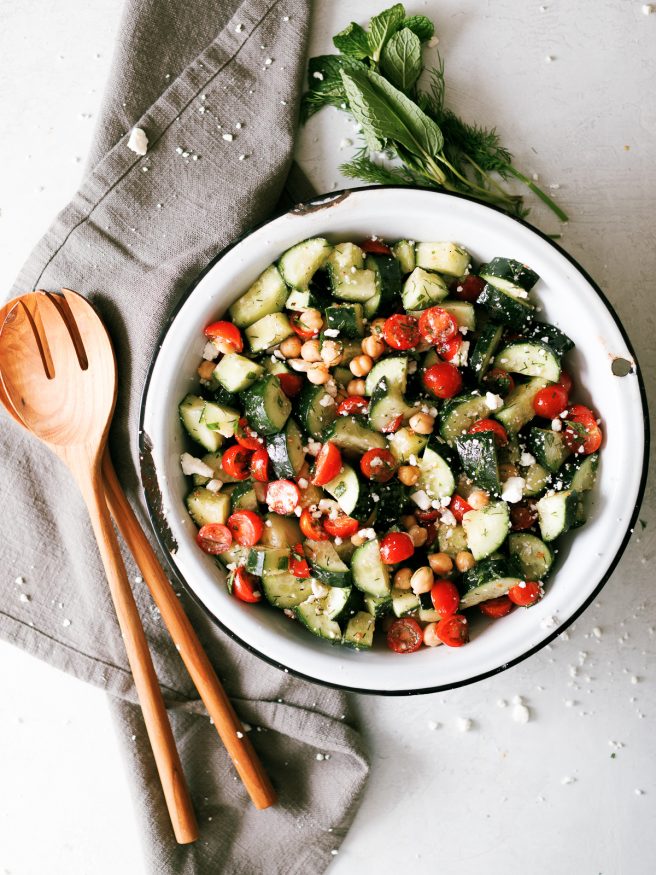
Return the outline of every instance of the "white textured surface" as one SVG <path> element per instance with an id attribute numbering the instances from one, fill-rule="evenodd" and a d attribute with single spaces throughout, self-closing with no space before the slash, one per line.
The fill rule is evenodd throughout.
<path id="1" fill-rule="evenodd" d="M 649 527 L 635 538 L 597 606 L 588 611 L 565 640 L 510 671 L 484 683 L 447 694 L 411 699 L 361 699 L 359 704 L 372 755 L 372 775 L 356 823 L 330 870 L 338 875 L 372 870 L 389 875 L 403 869 L 443 875 L 589 873 L 651 875 L 656 848 L 653 826 L 656 774 L 653 746 L 656 602 L 653 595 L 654 495 L 640 514 Z M 602 285 L 626 323 L 645 370 L 654 370 L 653 278 L 656 273 L 654 228 L 656 109 L 654 94 L 656 16 L 643 16 L 640 3 L 624 0 L 589 3 L 538 2 L 445 0 L 437 4 L 408 4 L 412 11 L 427 11 L 437 19 L 453 100 L 465 115 L 498 125 L 524 169 L 559 187 L 558 196 L 573 217 L 562 243 Z M 0 648 L 0 872 L 4 875 L 107 875 L 144 872 L 127 788 L 103 695 L 3 644 Z M 40 0 L 0 0 L 0 106 L 3 122 L 0 155 L 0 276 L 6 288 L 37 238 L 76 187 L 90 136 L 98 106 L 121 4 L 115 0 L 53 4 Z M 300 138 L 299 158 L 319 190 L 341 182 L 335 168 L 348 151 L 338 144 L 354 134 L 347 119 L 330 110 L 315 119 Z M 334 1 L 315 16 L 312 52 L 329 50 L 329 37 L 351 18 L 364 19 L 383 3 Z M 526 726 L 514 722 L 512 698 L 522 694 L 532 717 Z M 532 220 L 546 231 L 558 230 L 546 213 L 536 209 Z M 27 569 L 3 570 L 2 585 L 14 587 L 13 578 Z M 474 721 L 469 733 L 458 731 L 459 717 Z"/>

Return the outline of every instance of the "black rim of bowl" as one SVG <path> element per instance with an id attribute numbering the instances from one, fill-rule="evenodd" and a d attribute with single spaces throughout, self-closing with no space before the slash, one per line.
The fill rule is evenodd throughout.
<path id="1" fill-rule="evenodd" d="M 632 344 L 614 308 L 602 290 L 582 266 L 553 239 L 526 221 L 510 214 L 501 208 L 486 204 L 468 195 L 440 191 L 429 188 L 394 185 L 374 185 L 340 190 L 315 196 L 254 226 L 220 251 L 195 278 L 182 295 L 164 325 L 149 367 L 141 399 L 139 440 L 141 479 L 150 520 L 159 545 L 174 578 L 219 628 L 248 651 L 278 669 L 313 684 L 365 695 L 400 696 L 420 695 L 441 692 L 476 683 L 517 665 L 535 654 L 551 642 L 577 620 L 599 594 L 614 572 L 630 540 L 644 495 L 648 471 L 650 432 L 647 398 L 640 367 Z M 155 507 L 156 499 L 151 493 L 144 461 L 151 451 L 146 445 L 147 436 L 144 431 L 145 411 L 152 374 L 163 343 L 180 310 L 201 280 L 225 255 L 253 233 L 287 214 L 309 212 L 359 192 L 379 190 L 399 190 L 420 191 L 471 202 L 503 215 L 534 233 L 565 257 L 586 280 L 603 303 L 616 325 L 632 357 L 641 399 L 644 433 L 644 451 L 641 476 L 637 496 L 620 545 L 604 576 L 580 607 L 536 645 L 518 656 L 494 668 L 460 681 L 425 688 L 402 690 L 383 690 L 349 686 L 320 679 L 293 669 L 264 654 L 242 639 L 216 616 L 188 584 L 170 555 Z"/>

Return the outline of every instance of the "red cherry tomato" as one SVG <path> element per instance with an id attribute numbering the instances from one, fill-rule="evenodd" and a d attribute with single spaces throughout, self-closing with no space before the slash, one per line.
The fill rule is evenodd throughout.
<path id="1" fill-rule="evenodd" d="M 256 603 L 262 600 L 262 593 L 259 587 L 259 582 L 256 576 L 246 571 L 242 565 L 233 572 L 231 586 L 231 593 L 240 600 L 249 603 Z"/>
<path id="2" fill-rule="evenodd" d="M 346 398 L 337 406 L 336 410 L 337 414 L 342 416 L 367 413 L 369 405 L 368 399 L 362 396 L 353 395 Z"/>
<path id="3" fill-rule="evenodd" d="M 360 524 L 357 520 L 345 514 L 341 514 L 334 518 L 327 516 L 323 518 L 323 527 L 325 531 L 333 537 L 338 537 L 342 539 L 349 538 L 359 530 Z"/>
<path id="4" fill-rule="evenodd" d="M 423 642 L 423 634 L 422 629 L 418 622 L 413 618 L 409 617 L 405 617 L 394 620 L 387 631 L 387 644 L 390 649 L 397 653 L 411 653 L 419 650 Z"/>
<path id="5" fill-rule="evenodd" d="M 409 535 L 404 532 L 392 532 L 383 537 L 380 544 L 380 553 L 383 563 L 390 565 L 404 561 L 412 556 L 414 552 L 414 545 Z"/>
<path id="6" fill-rule="evenodd" d="M 434 509 L 428 510 L 422 510 L 416 509 L 414 514 L 418 522 L 425 523 L 429 523 L 434 522 L 438 518 L 440 514 L 438 510 Z"/>
<path id="7" fill-rule="evenodd" d="M 386 343 L 392 348 L 398 350 L 407 350 L 413 348 L 419 343 L 420 339 L 417 321 L 414 317 L 407 314 L 398 313 L 389 317 L 385 322 L 383 329 L 383 336 Z"/>
<path id="8" fill-rule="evenodd" d="M 258 543 L 262 535 L 264 529 L 262 518 L 255 512 L 248 510 L 239 510 L 232 514 L 227 520 L 227 524 L 232 534 L 234 541 L 240 545 L 251 547 Z"/>
<path id="9" fill-rule="evenodd" d="M 289 317 L 290 326 L 295 333 L 304 341 L 318 336 L 320 330 L 311 328 L 304 320 L 304 315 L 302 311 L 294 311 Z"/>
<path id="10" fill-rule="evenodd" d="M 465 513 L 473 509 L 464 498 L 457 494 L 454 494 L 449 505 L 449 509 L 458 522 L 461 523 Z"/>
<path id="11" fill-rule="evenodd" d="M 505 595 L 492 599 L 488 600 L 479 604 L 480 611 L 486 616 L 496 619 L 507 615 L 513 608 L 513 602 Z"/>
<path id="12" fill-rule="evenodd" d="M 229 549 L 232 543 L 232 534 L 229 528 L 225 525 L 218 523 L 210 523 L 201 527 L 196 538 L 198 546 L 205 552 L 212 555 L 217 555 L 224 552 Z"/>
<path id="13" fill-rule="evenodd" d="M 446 310 L 438 306 L 434 306 L 423 311 L 419 318 L 419 331 L 423 340 L 430 344 L 439 346 L 446 343 L 458 334 L 458 324 L 454 317 L 449 314 Z"/>
<path id="14" fill-rule="evenodd" d="M 531 506 L 520 504 L 513 504 L 510 508 L 510 513 L 511 527 L 513 531 L 523 531 L 532 528 L 537 519 L 537 513 Z"/>
<path id="15" fill-rule="evenodd" d="M 313 470 L 312 484 L 316 486 L 324 486 L 337 476 L 340 472 L 342 468 L 342 459 L 340 450 L 336 445 L 328 441 L 324 443 L 316 458 Z"/>
<path id="16" fill-rule="evenodd" d="M 263 439 L 248 425 L 246 418 L 240 418 L 235 429 L 235 440 L 243 447 L 253 451 L 258 450 L 263 447 L 264 443 Z"/>
<path id="17" fill-rule="evenodd" d="M 303 385 L 303 378 L 300 374 L 282 373 L 277 375 L 283 392 L 288 398 L 292 398 L 298 395 Z"/>
<path id="18" fill-rule="evenodd" d="M 381 427 L 380 431 L 386 434 L 394 433 L 399 429 L 402 423 L 404 415 L 400 414 Z"/>
<path id="19" fill-rule="evenodd" d="M 593 411 L 582 405 L 573 405 L 568 412 L 566 429 L 563 434 L 565 442 L 569 448 L 577 452 L 582 448 L 583 454 L 589 454 L 597 451 L 601 445 L 603 438 L 602 430 L 597 423 Z"/>
<path id="20" fill-rule="evenodd" d="M 305 537 L 313 540 L 320 541 L 329 540 L 329 535 L 322 527 L 320 519 L 315 519 L 306 507 L 302 512 L 299 522 L 301 531 Z"/>
<path id="21" fill-rule="evenodd" d="M 538 391 L 533 400 L 533 408 L 536 414 L 548 419 L 553 419 L 566 409 L 568 402 L 568 396 L 563 386 L 555 385 L 546 387 Z"/>
<path id="22" fill-rule="evenodd" d="M 513 604 L 528 607 L 540 600 L 542 596 L 542 590 L 539 582 L 533 581 L 525 581 L 511 588 L 508 592 L 508 597 Z"/>
<path id="23" fill-rule="evenodd" d="M 389 481 L 394 475 L 396 467 L 396 460 L 390 451 L 385 449 L 372 449 L 365 452 L 360 461 L 360 468 L 365 477 L 379 483 L 384 483 Z"/>
<path id="24" fill-rule="evenodd" d="M 243 349 L 243 341 L 240 330 L 232 323 L 225 321 L 217 321 L 207 326 L 204 330 L 205 336 L 216 341 L 218 346 L 222 352 L 233 352 L 240 353 Z"/>
<path id="25" fill-rule="evenodd" d="M 453 397 L 462 389 L 462 377 L 457 367 L 452 364 L 447 362 L 442 362 L 431 366 L 424 371 L 422 379 L 425 387 L 436 397 L 444 399 Z"/>
<path id="26" fill-rule="evenodd" d="M 477 301 L 485 285 L 485 281 L 481 278 L 475 275 L 468 275 L 454 280 L 449 289 L 453 295 L 461 300 L 468 301 L 473 303 Z"/>
<path id="27" fill-rule="evenodd" d="M 469 641 L 469 631 L 467 618 L 463 615 L 455 614 L 439 621 L 435 630 L 438 638 L 445 644 L 452 647 L 459 647 L 465 644 Z"/>
<path id="28" fill-rule="evenodd" d="M 439 579 L 434 583 L 430 592 L 434 610 L 443 618 L 451 616 L 457 613 L 460 601 L 460 595 L 458 589 L 454 583 L 447 579 Z"/>
<path id="29" fill-rule="evenodd" d="M 300 491 L 298 487 L 294 482 L 284 479 L 269 482 L 266 494 L 266 502 L 270 511 L 282 515 L 288 515 L 293 513 L 300 501 Z"/>
<path id="30" fill-rule="evenodd" d="M 461 334 L 458 334 L 448 340 L 436 346 L 436 350 L 441 357 L 447 361 L 451 361 L 458 353 L 462 345 L 463 339 Z"/>
<path id="31" fill-rule="evenodd" d="M 560 377 L 556 384 L 557 385 L 562 387 L 569 396 L 572 386 L 572 379 L 570 375 L 565 371 L 561 371 Z"/>
<path id="32" fill-rule="evenodd" d="M 289 572 L 294 576 L 298 578 L 308 578 L 311 576 L 309 566 L 304 554 L 303 548 L 301 543 L 294 545 L 291 551 L 289 561 Z"/>
<path id="33" fill-rule="evenodd" d="M 227 449 L 223 454 L 221 461 L 222 469 L 229 475 L 237 480 L 244 480 L 248 478 L 250 462 L 253 452 L 245 448 L 238 444 L 235 444 Z"/>
<path id="34" fill-rule="evenodd" d="M 505 427 L 495 420 L 486 418 L 477 421 L 469 428 L 468 433 L 492 432 L 498 446 L 505 446 L 508 442 L 508 437 Z"/>
<path id="35" fill-rule="evenodd" d="M 367 253 L 385 255 L 391 255 L 391 249 L 381 241 L 376 239 L 369 238 L 359 244 L 360 248 Z"/>
<path id="36" fill-rule="evenodd" d="M 256 481 L 264 483 L 269 481 L 270 475 L 270 460 L 266 449 L 262 448 L 254 452 L 250 461 L 250 471 L 251 475 Z"/>
<path id="37" fill-rule="evenodd" d="M 500 368 L 495 368 L 490 369 L 485 375 L 483 379 L 484 384 L 493 392 L 505 398 L 512 392 L 515 387 L 515 382 L 511 374 Z"/>

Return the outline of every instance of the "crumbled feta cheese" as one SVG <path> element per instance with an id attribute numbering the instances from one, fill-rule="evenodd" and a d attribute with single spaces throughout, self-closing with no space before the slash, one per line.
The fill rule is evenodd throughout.
<path id="1" fill-rule="evenodd" d="M 513 707 L 512 715 L 512 719 L 516 722 L 522 724 L 526 724 L 530 719 L 530 713 L 529 709 L 526 705 L 522 704 L 518 704 Z"/>
<path id="2" fill-rule="evenodd" d="M 230 133 L 225 133 L 222 135 L 222 139 L 227 142 L 232 142 L 234 138 L 234 135 Z"/>
<path id="3" fill-rule="evenodd" d="M 321 598 L 326 596 L 330 593 L 330 588 L 316 579 L 312 579 L 311 586 L 312 592 L 317 598 Z"/>
<path id="4" fill-rule="evenodd" d="M 339 336 L 340 332 L 340 329 L 329 328 L 324 330 L 324 335 L 331 338 L 335 338 Z"/>
<path id="5" fill-rule="evenodd" d="M 412 359 L 408 362 L 407 371 L 410 374 L 416 373 L 418 366 L 417 360 Z"/>
<path id="6" fill-rule="evenodd" d="M 446 508 L 441 512 L 440 522 L 448 526 L 457 526 L 457 521 L 450 509 Z"/>
<path id="7" fill-rule="evenodd" d="M 526 484 L 525 479 L 520 477 L 511 477 L 503 483 L 502 499 L 509 503 L 516 503 L 522 500 L 523 494 L 523 490 Z"/>
<path id="8" fill-rule="evenodd" d="M 540 625 L 543 629 L 547 629 L 554 628 L 556 624 L 557 620 L 554 616 L 547 616 L 542 620 Z"/>
<path id="9" fill-rule="evenodd" d="M 438 729 L 436 728 L 438 728 L 440 724 L 435 721 L 432 720 L 428 722 L 428 728 L 433 731 Z"/>
<path id="10" fill-rule="evenodd" d="M 265 59 L 265 66 L 271 66 L 273 63 L 273 59 L 269 57 Z"/>
<path id="11" fill-rule="evenodd" d="M 300 517 L 302 514 L 302 508 L 299 506 L 298 506 L 294 508 L 294 512 L 297 517 Z"/>
<path id="12" fill-rule="evenodd" d="M 459 717 L 456 722 L 457 729 L 461 732 L 467 732 L 471 730 L 473 724 L 471 718 L 465 718 Z"/>
<path id="13" fill-rule="evenodd" d="M 324 761 L 324 755 L 321 753 L 317 753 L 315 758 L 316 758 L 317 761 Z"/>
<path id="14" fill-rule="evenodd" d="M 205 345 L 202 355 L 203 359 L 207 361 L 212 361 L 216 359 L 219 353 L 218 349 L 212 341 L 208 341 Z"/>
<path id="15" fill-rule="evenodd" d="M 21 586 L 25 584 L 25 578 L 22 576 L 20 576 L 15 579 L 15 584 L 19 586 Z"/>
<path id="16" fill-rule="evenodd" d="M 244 25 L 240 23 L 236 25 L 235 30 L 236 33 L 241 33 L 244 29 Z"/>
<path id="17" fill-rule="evenodd" d="M 464 367 L 467 365 L 470 346 L 470 341 L 463 341 L 460 346 L 456 354 L 452 357 L 451 362 L 454 365 L 458 367 Z"/>
<path id="18" fill-rule="evenodd" d="M 499 409 L 503 406 L 503 399 L 497 394 L 487 391 L 485 397 L 485 402 L 488 409 L 492 411 Z"/>
<path id="19" fill-rule="evenodd" d="M 68 618 L 64 618 L 62 621 L 62 626 L 66 628 L 70 627 L 72 621 L 69 619 Z"/>
<path id="20" fill-rule="evenodd" d="M 411 500 L 422 510 L 428 510 L 431 505 L 431 501 L 427 493 L 423 490 L 419 490 L 410 495 Z"/>
<path id="21" fill-rule="evenodd" d="M 319 71 L 314 71 L 313 74 L 313 78 L 314 78 L 320 81 L 323 81 L 324 77 L 324 75 Z"/>
<path id="22" fill-rule="evenodd" d="M 593 636 L 598 639 L 601 639 L 602 635 L 602 630 L 598 627 L 593 627 L 592 632 Z"/>
<path id="23" fill-rule="evenodd" d="M 308 479 L 302 477 L 298 479 L 298 486 L 302 489 L 307 489 L 308 485 Z"/>
<path id="24" fill-rule="evenodd" d="M 546 62 L 549 63 L 553 62 L 554 58 L 552 55 L 547 55 L 545 59 Z"/>
<path id="25" fill-rule="evenodd" d="M 236 737 L 240 739 L 241 739 L 244 737 L 244 733 L 243 733 L 240 731 L 236 731 Z"/>
<path id="26" fill-rule="evenodd" d="M 561 784 L 563 785 L 567 785 L 572 784 L 576 782 L 576 778 L 571 776 L 564 776 L 561 780 Z"/>
<path id="27" fill-rule="evenodd" d="M 207 483 L 205 488 L 212 492 L 217 493 L 221 490 L 224 482 L 219 479 L 213 478 Z"/>
<path id="28" fill-rule="evenodd" d="M 372 540 L 376 538 L 376 533 L 374 528 L 364 528 L 359 530 L 357 534 L 362 538 L 364 538 L 368 540 Z"/>
<path id="29" fill-rule="evenodd" d="M 556 418 L 552 420 L 551 425 L 552 430 L 559 432 L 562 430 L 562 421 L 558 418 Z"/>
<path id="30" fill-rule="evenodd" d="M 352 146 L 353 145 L 353 141 L 349 138 L 344 138 L 340 141 L 339 148 L 341 149 Z"/>
<path id="31" fill-rule="evenodd" d="M 20 602 L 27 603 L 31 601 L 31 596 L 25 593 L 21 593 L 19 597 Z"/>
<path id="32" fill-rule="evenodd" d="M 186 476 L 190 476 L 197 473 L 200 476 L 212 478 L 214 473 L 213 469 L 201 460 L 188 453 L 183 453 L 180 458 L 181 467 L 183 472 Z"/>
<path id="33" fill-rule="evenodd" d="M 506 700 L 504 699 L 498 699 L 496 705 L 501 708 L 506 708 L 508 704 Z"/>
<path id="34" fill-rule="evenodd" d="M 145 155 L 147 153 L 148 141 L 147 135 L 143 129 L 139 127 L 133 127 L 130 133 L 127 145 L 130 150 L 141 156 Z"/>
<path id="35" fill-rule="evenodd" d="M 326 407 L 333 406 L 335 402 L 333 397 L 329 394 L 325 394 L 320 398 L 319 402 L 320 406 Z"/>
<path id="36" fill-rule="evenodd" d="M 535 463 L 536 459 L 531 453 L 525 451 L 521 453 L 519 461 L 520 466 L 527 467 Z"/>

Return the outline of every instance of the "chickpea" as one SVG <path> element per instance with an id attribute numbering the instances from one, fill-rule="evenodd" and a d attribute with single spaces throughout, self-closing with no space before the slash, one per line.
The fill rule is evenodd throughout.
<path id="1" fill-rule="evenodd" d="M 393 580 L 394 587 L 401 590 L 410 590 L 411 586 L 412 571 L 409 567 L 405 567 L 398 570 L 395 574 Z"/>
<path id="2" fill-rule="evenodd" d="M 361 379 L 355 379 L 350 381 L 347 385 L 347 392 L 349 396 L 363 396 L 365 392 L 365 381 Z"/>
<path id="3" fill-rule="evenodd" d="M 279 348 L 281 353 L 283 354 L 285 358 L 296 358 L 301 357 L 302 343 L 299 337 L 294 335 L 287 338 L 281 343 Z"/>
<path id="4" fill-rule="evenodd" d="M 435 419 L 433 416 L 425 413 L 417 413 L 410 418 L 409 423 L 410 428 L 418 434 L 424 435 L 432 433 L 434 427 Z"/>
<path id="5" fill-rule="evenodd" d="M 351 542 L 354 546 L 358 547 L 365 543 L 368 539 L 366 535 L 365 535 L 358 532 L 351 536 Z"/>
<path id="6" fill-rule="evenodd" d="M 417 595 L 431 591 L 434 581 L 434 576 L 429 566 L 422 566 L 413 573 L 411 579 L 411 590 Z"/>
<path id="7" fill-rule="evenodd" d="M 471 569 L 476 563 L 472 553 L 468 551 L 461 551 L 456 554 L 455 561 L 456 568 L 459 572 L 463 573 Z"/>
<path id="8" fill-rule="evenodd" d="M 485 507 L 489 504 L 489 494 L 483 490 L 477 489 L 472 491 L 467 499 L 468 504 L 475 510 L 479 510 Z"/>
<path id="9" fill-rule="evenodd" d="M 417 466 L 405 465 L 404 466 L 400 466 L 397 472 L 397 476 L 402 483 L 407 486 L 412 486 L 416 484 L 420 476 L 420 471 Z"/>
<path id="10" fill-rule="evenodd" d="M 519 476 L 519 472 L 517 467 L 512 464 L 506 463 L 499 465 L 499 476 L 501 481 L 504 482 L 510 478 Z"/>
<path id="11" fill-rule="evenodd" d="M 377 336 L 372 335 L 363 339 L 362 344 L 361 342 L 362 351 L 374 360 L 378 358 L 384 353 L 386 346 L 383 340 L 379 339 Z"/>
<path id="12" fill-rule="evenodd" d="M 417 521 L 416 517 L 412 514 L 408 514 L 400 517 L 400 523 L 403 528 L 407 530 L 417 525 Z"/>
<path id="13" fill-rule="evenodd" d="M 426 646 L 431 647 L 439 646 L 443 643 L 438 636 L 436 631 L 437 629 L 437 623 L 431 622 L 423 629 L 423 642 Z"/>
<path id="14" fill-rule="evenodd" d="M 381 337 L 383 333 L 384 327 L 387 319 L 381 318 L 377 318 L 371 323 L 370 327 L 372 335 L 377 337 Z"/>
<path id="15" fill-rule="evenodd" d="M 450 573 L 453 568 L 453 562 L 451 558 L 448 554 L 441 552 L 429 554 L 427 558 L 432 571 L 438 576 L 442 577 Z"/>
<path id="16" fill-rule="evenodd" d="M 327 340 L 322 343 L 320 354 L 323 361 L 329 368 L 340 363 L 343 357 L 342 348 L 341 344 L 333 340 Z"/>
<path id="17" fill-rule="evenodd" d="M 428 535 L 426 528 L 419 526 L 414 526 L 407 530 L 415 548 L 421 547 L 426 544 Z"/>
<path id="18" fill-rule="evenodd" d="M 301 351 L 301 356 L 305 361 L 312 362 L 317 362 L 321 361 L 320 345 L 318 339 L 311 339 L 302 344 Z"/>
<path id="19" fill-rule="evenodd" d="M 351 371 L 355 377 L 364 377 L 370 372 L 373 366 L 373 359 L 368 355 L 363 354 L 352 359 L 349 365 Z"/>
<path id="20" fill-rule="evenodd" d="M 316 309 L 308 309 L 303 312 L 301 322 L 304 328 L 317 334 L 323 327 L 323 318 L 321 312 Z"/>
<path id="21" fill-rule="evenodd" d="M 307 370 L 307 378 L 313 385 L 321 385 L 326 383 L 330 380 L 330 375 L 327 367 L 323 364 L 316 364 Z"/>
<path id="22" fill-rule="evenodd" d="M 216 363 L 212 361 L 203 361 L 198 368 L 198 374 L 201 380 L 206 382 L 210 380 L 212 376 L 214 370 L 216 366 Z"/>

